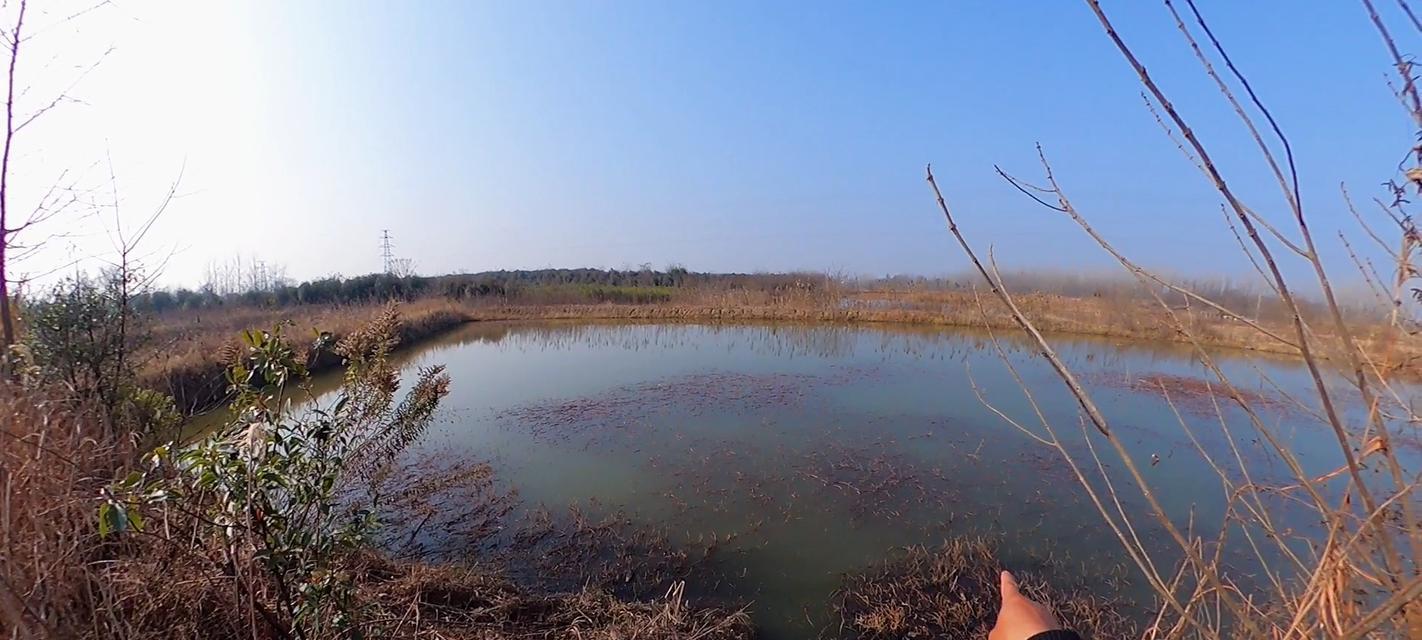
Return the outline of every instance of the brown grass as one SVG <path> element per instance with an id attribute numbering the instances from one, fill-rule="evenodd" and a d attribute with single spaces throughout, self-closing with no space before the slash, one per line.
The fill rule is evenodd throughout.
<path id="1" fill-rule="evenodd" d="M 371 638 L 478 640 L 498 638 L 620 640 L 638 638 L 741 640 L 753 637 L 748 615 L 741 611 L 691 607 L 683 599 L 681 585 L 676 585 L 663 596 L 645 601 L 624 601 L 592 586 L 567 593 L 532 593 L 486 569 L 459 565 L 393 561 L 372 552 L 349 558 L 344 570 L 355 576 L 363 630 Z M 244 607 L 232 597 L 232 584 L 196 562 L 178 562 L 152 547 L 122 557 L 104 572 L 105 587 L 117 596 L 105 627 L 96 633 L 83 629 L 40 637 L 88 637 L 167 638 L 200 640 L 246 640 L 269 637 L 261 624 L 255 625 L 243 615 Z"/>
<path id="2" fill-rule="evenodd" d="M 984 638 L 993 625 L 1000 605 L 999 576 L 1002 567 L 993 544 L 983 539 L 956 539 L 935 550 L 916 546 L 904 549 L 899 557 L 868 573 L 847 578 L 846 585 L 837 593 L 835 605 L 846 629 L 863 638 Z M 1088 638 L 1139 638 L 1138 629 L 1122 614 L 1123 604 L 1096 596 L 1082 588 L 1061 588 L 1029 574 L 1014 572 L 1024 595 L 1050 607 L 1065 626 Z"/>
<path id="3" fill-rule="evenodd" d="M 646 602 L 625 602 L 593 587 L 569 594 L 532 595 L 491 574 L 475 569 L 449 565 L 401 564 L 375 559 L 363 570 L 361 597 L 377 606 L 385 619 L 397 621 L 389 637 L 470 639 L 519 638 L 581 638 L 589 640 L 621 640 L 639 638 L 726 640 L 747 640 L 754 635 L 746 612 L 690 607 L 684 602 L 682 583 L 674 584 L 665 596 Z"/>
<path id="4" fill-rule="evenodd" d="M 679 291 L 669 302 L 656 304 L 551 304 L 457 303 L 440 298 L 427 298 L 402 305 L 402 343 L 409 344 L 468 321 L 577 319 L 721 322 L 747 321 L 849 323 L 883 323 L 1010 330 L 1016 327 L 1009 311 L 994 298 L 961 291 L 882 290 L 861 292 L 688 289 Z M 222 347 L 235 344 L 241 331 L 282 325 L 298 342 L 326 330 L 340 337 L 372 319 L 382 305 L 307 305 L 284 308 L 230 307 L 218 310 L 182 311 L 161 315 L 153 330 L 153 347 L 141 357 L 139 384 L 172 394 L 179 407 L 191 414 L 218 405 L 224 398 Z M 1045 332 L 1184 344 L 1297 356 L 1297 349 L 1264 336 L 1241 320 L 1206 309 L 1177 311 L 1174 319 L 1156 303 L 1121 296 L 1077 297 L 1028 291 L 1015 298 L 1024 314 Z M 1354 327 L 1362 350 L 1380 353 L 1390 348 L 1391 375 L 1422 378 L 1422 342 L 1397 339 L 1396 329 L 1380 323 Z M 1258 324 L 1281 334 L 1287 330 L 1280 322 L 1260 319 Z M 338 364 L 325 360 L 314 364 L 315 371 Z M 1183 318 L 1189 333 L 1172 327 Z"/>
<path id="5" fill-rule="evenodd" d="M 269 330 L 279 326 L 297 344 L 313 342 L 318 332 L 327 331 L 338 339 L 368 324 L 384 309 L 384 305 L 313 305 L 283 308 L 232 307 L 219 310 L 185 311 L 161 315 L 153 327 L 152 348 L 139 356 L 138 384 L 171 394 L 178 407 L 189 414 L 219 405 L 225 397 L 226 389 L 224 353 L 237 344 L 242 331 L 253 329 Z M 412 343 L 468 321 L 470 317 L 463 309 L 445 300 L 430 298 L 400 305 L 401 328 L 398 337 L 402 344 Z M 339 365 L 333 358 L 312 362 L 313 372 Z"/>
<path id="6" fill-rule="evenodd" d="M 617 319 L 671 321 L 772 321 L 850 323 L 885 323 L 1015 330 L 1017 326 L 1007 308 L 993 297 L 953 291 L 869 291 L 830 297 L 822 295 L 770 296 L 760 292 L 705 292 L 683 294 L 670 303 L 653 305 L 482 305 L 463 308 L 472 320 L 559 319 Z M 1262 335 L 1243 321 L 1204 308 L 1191 311 L 1176 310 L 1175 321 L 1155 302 L 1117 297 L 1076 297 L 1026 291 L 1014 298 L 1025 315 L 1043 332 L 1198 345 L 1210 348 L 1236 349 L 1298 357 L 1298 350 Z M 1414 341 L 1397 341 L 1397 330 L 1381 323 L 1354 326 L 1357 341 L 1364 350 L 1380 353 L 1392 348 L 1392 374 L 1415 378 L 1422 377 L 1422 345 Z M 1256 323 L 1279 333 L 1287 332 L 1283 323 L 1261 319 Z M 1171 323 L 1184 319 L 1188 333 L 1176 329 Z M 1323 354 L 1341 361 L 1340 354 Z"/>
<path id="7" fill-rule="evenodd" d="M 99 624 L 99 605 L 105 599 L 92 564 L 102 557 L 94 526 L 97 494 L 127 458 L 131 450 L 122 439 L 109 436 L 83 407 L 64 400 L 61 395 L 44 390 L 27 389 L 0 379 L 0 481 L 5 485 L 5 498 L 0 504 L 0 623 L 0 629 L 33 630 L 38 636 L 71 637 Z"/>
<path id="8" fill-rule="evenodd" d="M 1416 370 L 1416 255 L 1422 236 L 1416 226 L 1413 195 L 1422 185 L 1416 134 L 1397 141 L 1407 158 L 1383 184 L 1386 196 L 1374 199 L 1383 235 L 1355 208 L 1345 186 L 1342 200 L 1385 259 L 1380 273 L 1371 257 L 1360 259 L 1346 233 L 1338 234 L 1375 298 L 1392 306 L 1383 319 L 1369 318 L 1340 304 L 1304 207 L 1293 150 L 1282 128 L 1191 0 L 1184 1 L 1189 19 L 1171 1 L 1165 3 L 1182 38 L 1240 120 L 1279 185 L 1282 202 L 1248 205 L 1236 190 L 1238 175 L 1223 173 L 1185 115 L 1150 74 L 1097 0 L 1086 0 L 1102 29 L 1140 82 L 1148 109 L 1222 202 L 1221 214 L 1240 248 L 1270 290 L 1271 305 L 1287 318 L 1286 328 L 1236 317 L 1223 300 L 1171 282 L 1141 266 L 1100 233 L 1071 201 L 1041 146 L 1037 148 L 1041 174 L 1027 183 L 997 167 L 998 175 L 1040 204 L 1067 217 L 1141 285 L 1224 390 L 1235 388 L 1208 348 L 1218 337 L 1172 300 L 1185 299 L 1244 325 L 1298 356 L 1311 381 L 1317 419 L 1333 434 L 1335 470 L 1316 477 L 1249 399 L 1231 392 L 1231 401 L 1248 422 L 1232 426 L 1219 408 L 1214 409 L 1231 451 L 1217 456 L 1202 447 L 1186 419 L 1177 422 L 1229 498 L 1222 521 L 1173 520 L 1108 416 L 1042 332 L 1051 329 L 1021 307 L 988 254 L 986 262 L 965 237 L 929 166 L 925 177 L 952 236 L 987 285 L 1072 394 L 1082 413 L 1080 432 L 1091 458 L 1075 455 L 1060 437 L 1076 437 L 1076 424 L 1056 425 L 1045 417 L 1032 392 L 1007 359 L 1003 359 L 1037 416 L 1033 427 L 998 413 L 1008 424 L 1056 452 L 1072 471 L 1161 603 L 1151 637 L 1262 638 L 1422 638 L 1422 526 L 1415 511 L 1418 482 L 1410 461 L 1397 455 L 1393 440 L 1419 421 L 1400 379 Z M 1390 84 L 1414 127 L 1422 127 L 1422 98 L 1417 87 L 1415 69 L 1370 0 L 1361 2 L 1392 58 L 1398 75 Z M 1260 465 L 1239 454 L 1242 447 L 1255 447 L 1289 470 L 1288 484 L 1259 483 Z M 1143 545 L 1137 527 L 1149 519 L 1157 522 L 1180 559 L 1166 562 Z M 1294 506 L 1305 507 L 1319 531 L 1306 535 L 1306 550 L 1291 540 L 1298 532 L 1280 526 Z M 1308 267 L 1322 303 L 1300 299 L 1298 279 L 1284 275 L 1299 262 Z M 1252 554 L 1248 569 L 1223 559 L 1222 549 L 1243 537 Z M 1137 489 L 1144 504 L 1133 516 L 1123 506 L 1117 486 Z M 1349 396 L 1368 412 L 1362 421 L 1345 415 L 1339 404 Z M 1349 390 L 1331 387 L 1329 373 L 1346 370 Z M 1242 586 L 1243 575 L 1268 580 L 1262 590 Z M 1112 482 L 1107 463 L 1123 471 L 1129 483 Z M 1281 210 L 1276 224 L 1258 211 Z M 1113 457 L 1104 463 L 1098 449 Z"/>

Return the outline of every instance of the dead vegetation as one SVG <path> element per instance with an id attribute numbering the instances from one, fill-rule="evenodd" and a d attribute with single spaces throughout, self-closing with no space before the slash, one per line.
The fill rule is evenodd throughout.
<path id="1" fill-rule="evenodd" d="M 405 304 L 406 325 L 401 339 L 407 344 L 469 321 L 520 320 L 637 320 L 672 322 L 763 322 L 874 323 L 1011 330 L 1017 328 L 1009 307 L 968 290 L 856 289 L 849 287 L 822 287 L 811 290 L 767 291 L 762 290 L 675 288 L 660 302 L 612 302 L 596 304 L 529 303 L 523 300 L 449 300 L 432 296 Z M 217 357 L 242 329 L 288 323 L 291 336 L 305 337 L 318 327 L 341 336 L 374 317 L 380 305 L 309 305 L 288 307 L 224 307 L 216 309 L 168 311 L 156 317 L 151 351 L 141 355 L 140 384 L 172 394 L 180 407 L 191 414 L 211 407 L 223 400 L 222 364 Z M 1173 343 L 1297 356 L 1297 349 L 1259 332 L 1258 326 L 1275 335 L 1288 330 L 1287 320 L 1268 314 L 1244 313 L 1236 316 L 1199 305 L 1158 305 L 1152 300 L 1115 291 L 1101 295 L 1074 295 L 1028 290 L 1014 298 L 1019 310 L 1045 333 Z M 1422 377 L 1422 344 L 1396 340 L 1393 331 L 1381 318 L 1364 322 L 1355 313 L 1352 326 L 1354 340 L 1366 354 L 1388 354 L 1385 374 L 1411 379 Z M 1347 356 L 1330 347 L 1322 349 L 1318 357 L 1341 362 Z M 1325 344 L 1332 342 L 1327 325 L 1316 329 Z"/>
<path id="2" fill-rule="evenodd" d="M 983 538 L 952 540 L 935 549 L 919 546 L 906 548 L 874 570 L 846 578 L 846 584 L 835 596 L 835 608 L 841 619 L 841 627 L 857 638 L 985 638 L 995 621 L 1000 602 L 999 577 L 1002 567 L 993 544 Z M 1124 614 L 1126 603 L 1098 596 L 1081 587 L 1061 588 L 1032 574 L 1014 571 L 1024 595 L 1051 608 L 1065 626 L 1088 638 L 1114 639 L 1139 637 L 1139 630 Z"/>
<path id="3" fill-rule="evenodd" d="M 362 597 L 379 606 L 385 619 L 395 621 L 388 637 L 486 640 L 509 638 L 585 638 L 591 640 L 626 640 L 634 638 L 664 638 L 670 640 L 747 640 L 755 636 L 746 612 L 690 607 L 684 599 L 684 583 L 674 583 L 662 596 L 643 602 L 626 602 L 593 587 L 568 594 L 535 596 L 486 571 L 450 565 L 399 564 L 377 561 L 363 568 Z"/>
<path id="4" fill-rule="evenodd" d="M 95 497 L 127 461 L 133 450 L 122 438 L 109 435 L 90 414 L 94 408 L 70 401 L 62 393 L 22 387 L 0 380 L 0 480 L 6 488 L 5 500 L 0 505 L 0 608 L 0 628 L 32 627 L 41 637 L 70 637 L 99 622 L 99 608 L 111 599 L 99 576 L 103 554 L 94 525 Z"/>
<path id="5" fill-rule="evenodd" d="M 1261 390 L 1252 390 L 1197 377 L 1162 373 L 1103 373 L 1085 377 L 1092 382 L 1108 388 L 1118 388 L 1162 398 L 1173 404 L 1176 408 L 1193 414 L 1211 417 L 1215 415 L 1219 407 L 1231 405 L 1236 399 L 1258 409 L 1295 415 L 1301 412 L 1298 406 L 1282 395 Z"/>
<path id="6" fill-rule="evenodd" d="M 1247 131 L 1258 161 L 1276 178 L 1281 199 L 1261 206 L 1242 201 L 1234 178 L 1220 170 L 1214 155 L 1137 56 L 1098 1 L 1085 2 L 1140 84 L 1147 104 L 1172 142 L 1222 203 L 1225 223 L 1285 318 L 1280 324 L 1253 321 L 1245 312 L 1141 266 L 1099 233 L 1067 194 L 1041 147 L 1039 184 L 997 170 L 1004 180 L 1045 207 L 1066 217 L 1149 291 L 1159 313 L 1225 391 L 1237 389 L 1210 350 L 1215 336 L 1193 325 L 1190 312 L 1174 307 L 1162 290 L 1237 321 L 1255 334 L 1254 340 L 1297 356 L 1307 373 L 1311 397 L 1292 401 L 1333 438 L 1328 473 L 1310 472 L 1260 407 L 1243 394 L 1229 393 L 1229 410 L 1241 413 L 1244 423 L 1231 425 L 1219 404 L 1213 408 L 1227 449 L 1211 452 L 1185 418 L 1177 422 L 1200 458 L 1211 469 L 1228 504 L 1221 519 L 1181 522 L 1170 517 L 1136 456 L 1124 445 L 1116 416 L 1107 415 L 1045 334 L 1049 327 L 1029 313 L 1020 295 L 1007 286 L 990 254 L 983 258 L 962 232 L 930 168 L 926 178 L 951 234 L 995 299 L 1044 357 L 1078 405 L 1080 424 L 1059 424 L 1046 418 L 1031 389 L 1003 357 L 1033 409 L 1030 420 L 999 413 L 1010 425 L 1060 456 L 1161 604 L 1147 634 L 1155 638 L 1422 638 L 1422 532 L 1416 511 L 1417 470 L 1398 454 L 1397 442 L 1419 422 L 1401 383 L 1416 363 L 1418 272 L 1414 259 L 1422 239 L 1412 217 L 1412 200 L 1422 189 L 1422 151 L 1412 134 L 1399 141 L 1403 159 L 1375 202 L 1372 216 L 1388 230 L 1381 235 L 1343 192 L 1342 199 L 1375 246 L 1361 259 L 1345 233 L 1338 236 L 1376 296 L 1391 307 L 1382 322 L 1360 326 L 1340 304 L 1300 194 L 1298 173 L 1288 137 L 1191 0 L 1164 2 L 1183 40 Z M 1371 0 L 1362 0 L 1363 10 L 1384 44 L 1394 73 L 1390 84 L 1414 132 L 1422 127 L 1422 104 L 1414 63 L 1399 50 L 1392 28 L 1422 28 L 1403 3 L 1411 20 L 1389 24 Z M 1322 292 L 1321 313 L 1299 297 L 1299 284 L 1282 265 L 1291 264 L 1311 275 L 1307 286 Z M 1316 528 L 1304 533 L 1284 525 L 1291 509 L 1306 509 Z M 1258 454 L 1288 473 L 1284 483 L 1261 479 Z M 1244 564 L 1223 560 L 1224 549 L 1243 540 L 1253 558 Z M 1169 542 L 1176 561 L 1150 549 L 1150 540 Z M 1361 417 L 1340 410 L 1345 401 L 1363 408 Z M 1162 535 L 1142 534 L 1144 521 L 1159 525 Z M 1127 510 L 1122 499 L 1138 497 L 1144 504 Z M 1115 480 L 1107 470 L 1108 463 L 1123 470 Z M 1346 389 L 1329 385 L 1334 379 L 1346 380 Z"/>
<path id="7" fill-rule="evenodd" d="M 156 317 L 152 330 L 151 348 L 135 357 L 138 361 L 137 382 L 142 386 L 170 394 L 181 411 L 192 414 L 217 406 L 227 399 L 227 381 L 224 376 L 232 350 L 238 345 L 241 333 L 250 329 L 283 327 L 296 344 L 306 346 L 315 342 L 319 332 L 328 332 L 338 339 L 355 331 L 376 319 L 386 306 L 381 304 L 362 305 L 311 305 L 285 308 L 227 307 L 215 310 L 191 310 L 170 312 Z M 457 305 L 434 298 L 401 305 L 402 322 L 398 339 L 406 345 L 466 322 L 469 318 Z M 313 373 L 339 365 L 335 358 L 311 362 Z"/>

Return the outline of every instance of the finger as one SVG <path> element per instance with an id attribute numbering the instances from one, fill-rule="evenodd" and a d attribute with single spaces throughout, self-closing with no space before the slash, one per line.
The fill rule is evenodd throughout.
<path id="1" fill-rule="evenodd" d="M 1005 600 L 1010 597 L 1019 596 L 1019 588 L 1014 576 L 1009 571 L 1003 570 L 1000 575 L 1000 587 L 1002 598 Z"/>

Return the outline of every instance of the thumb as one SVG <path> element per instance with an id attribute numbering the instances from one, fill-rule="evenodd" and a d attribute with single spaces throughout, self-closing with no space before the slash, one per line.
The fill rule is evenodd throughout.
<path id="1" fill-rule="evenodd" d="M 1003 570 L 1000 576 L 1000 587 L 1002 599 L 1005 601 L 1012 597 L 1020 596 L 1017 582 L 1012 574 L 1009 571 Z"/>

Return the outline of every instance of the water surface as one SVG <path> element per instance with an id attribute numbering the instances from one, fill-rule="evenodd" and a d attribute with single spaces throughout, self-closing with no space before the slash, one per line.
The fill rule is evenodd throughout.
<path id="1" fill-rule="evenodd" d="M 1012 364 L 1049 420 L 1089 464 L 1078 407 L 1045 362 L 1021 342 L 1003 339 L 1000 354 L 987 333 L 885 326 L 536 323 L 476 323 L 399 354 L 404 367 L 445 364 L 453 382 L 441 419 L 420 446 L 489 460 L 501 485 L 518 493 L 514 516 L 566 513 L 570 505 L 593 519 L 617 512 L 630 525 L 655 527 L 672 542 L 700 553 L 713 546 L 703 584 L 688 584 L 688 593 L 746 603 L 766 638 L 806 637 L 837 624 L 824 607 L 845 573 L 863 570 L 905 544 L 935 544 L 951 536 L 988 534 L 1001 538 L 1005 563 L 1030 568 L 1047 556 L 1080 575 L 1104 581 L 1123 573 L 1123 554 L 1071 473 L 1053 452 L 1007 424 L 983 402 L 1036 429 L 1035 413 L 1006 365 Z M 1054 339 L 1061 356 L 1084 379 L 1178 524 L 1218 526 L 1223 507 L 1221 485 L 1180 425 L 1183 419 L 1206 450 L 1222 455 L 1230 450 L 1209 396 L 1190 398 L 1182 381 L 1210 379 L 1186 347 L 1076 338 Z M 1308 378 L 1295 361 L 1225 352 L 1218 360 L 1239 388 L 1278 401 L 1284 392 L 1307 396 Z M 1325 473 L 1339 464 L 1330 436 L 1304 411 L 1271 400 L 1261 414 L 1296 450 L 1310 473 Z M 1283 474 L 1228 402 L 1221 409 L 1262 481 Z M 1130 510 L 1142 506 L 1111 453 L 1099 450 Z M 1175 407 L 1130 381 L 1144 378 L 1182 386 Z M 1158 527 L 1141 518 L 1142 532 L 1164 543 Z"/>

